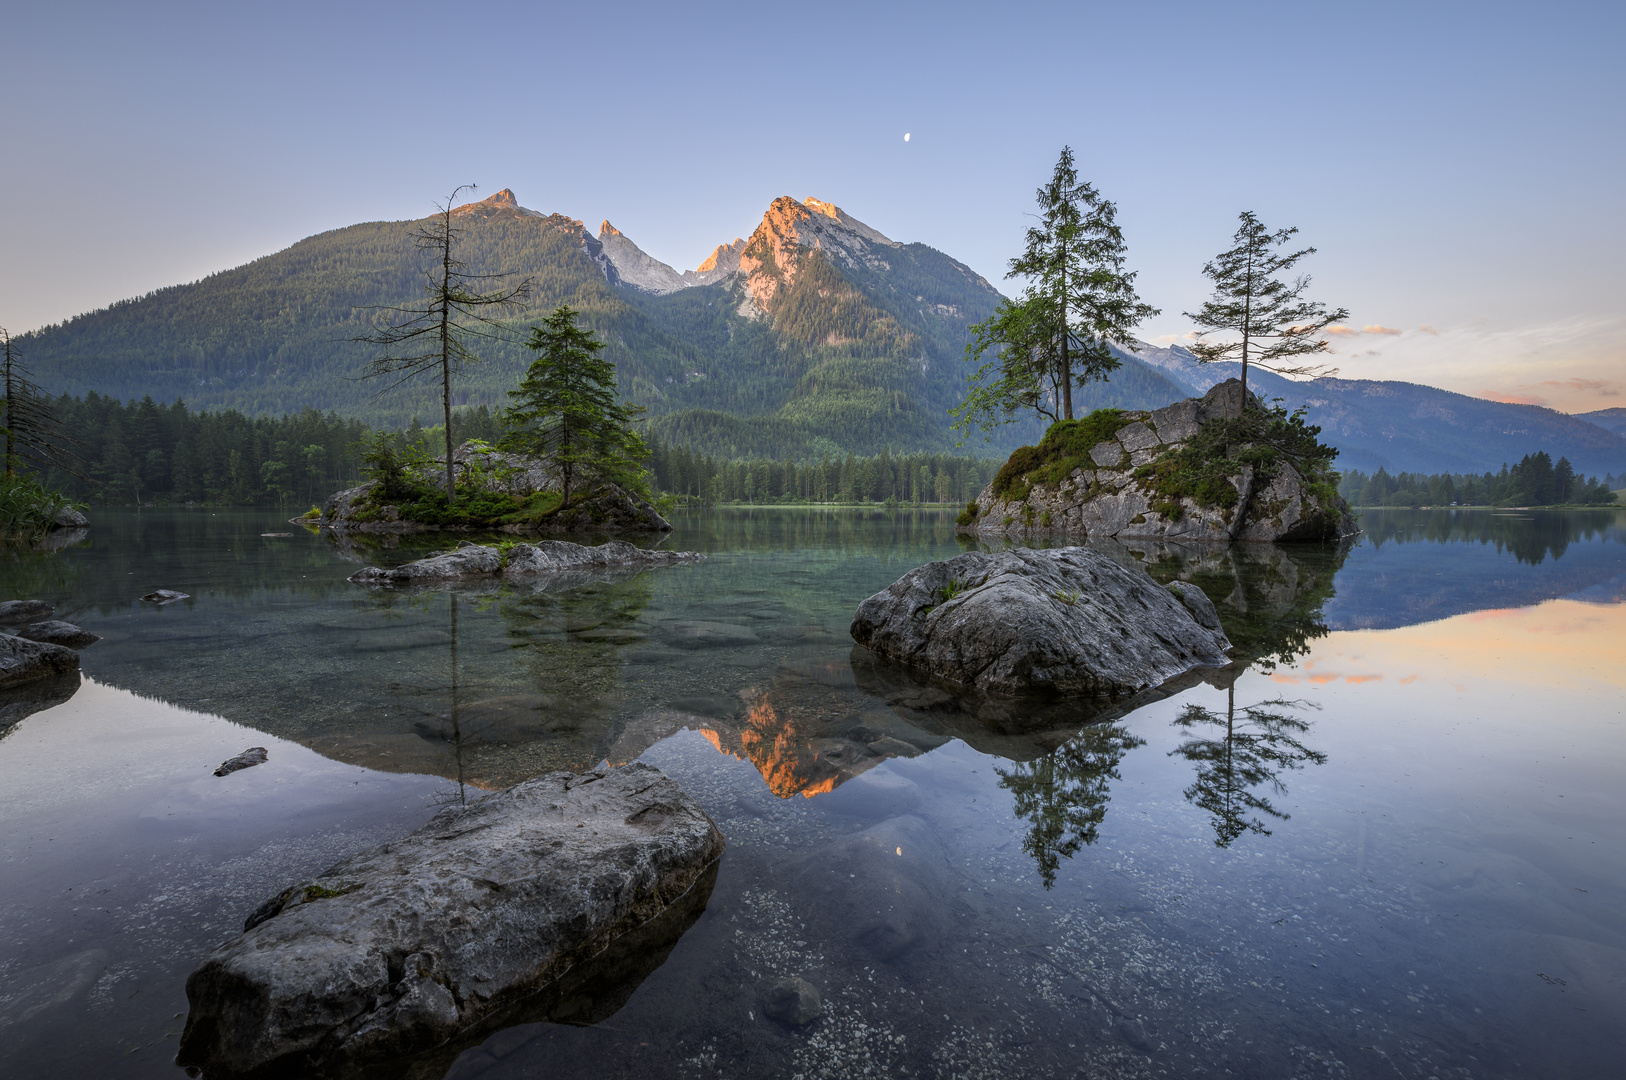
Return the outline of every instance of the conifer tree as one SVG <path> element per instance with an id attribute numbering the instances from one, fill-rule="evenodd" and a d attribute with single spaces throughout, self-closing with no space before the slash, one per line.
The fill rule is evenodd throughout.
<path id="1" fill-rule="evenodd" d="M 478 291 L 481 283 L 511 277 L 507 274 L 475 274 L 467 272 L 465 264 L 452 255 L 460 231 L 453 222 L 453 202 L 463 189 L 475 190 L 474 184 L 458 186 L 434 215 L 421 226 L 416 236 L 420 250 L 434 253 L 439 264 L 429 271 L 425 299 L 419 306 L 390 309 L 393 316 L 373 332 L 355 340 L 384 347 L 384 354 L 369 364 L 364 377 L 400 375 L 390 389 L 421 373 L 432 372 L 440 379 L 444 421 L 448 442 L 446 457 L 446 490 L 449 503 L 456 499 L 451 436 L 452 377 L 463 365 L 479 360 L 470 343 L 475 337 L 497 338 L 499 325 L 491 316 L 528 298 L 532 283 L 529 279 L 488 292 Z"/>
<path id="2" fill-rule="evenodd" d="M 1050 182 L 1036 190 L 1040 221 L 1028 230 L 1023 253 L 1010 261 L 1007 278 L 1025 277 L 1030 283 L 1018 299 L 1003 301 L 990 319 L 970 327 L 973 337 L 966 358 L 975 363 L 991 348 L 997 359 L 984 363 L 972 377 L 973 389 L 966 402 L 954 411 L 956 427 L 973 424 L 985 428 L 1011 420 L 1017 411 L 1030 410 L 1054 419 L 1073 419 L 1072 387 L 1105 378 L 1121 365 L 1110 345 L 1128 339 L 1137 324 L 1158 314 L 1158 309 L 1140 301 L 1134 286 L 1135 273 L 1124 270 L 1126 249 L 1113 202 L 1103 199 L 1091 183 L 1079 181 L 1070 147 L 1063 148 Z"/>
<path id="3" fill-rule="evenodd" d="M 1302 299 L 1311 279 L 1303 274 L 1288 282 L 1277 277 L 1317 249 L 1310 247 L 1293 252 L 1279 250 L 1299 231 L 1294 227 L 1271 233 L 1250 210 L 1241 212 L 1233 246 L 1205 265 L 1202 272 L 1214 282 L 1214 296 L 1196 313 L 1184 313 L 1199 326 L 1198 337 L 1229 331 L 1239 336 L 1234 340 L 1195 343 L 1191 350 L 1202 363 L 1240 359 L 1245 400 L 1249 363 L 1285 376 L 1316 376 L 1337 373 L 1325 365 L 1288 363 L 1294 358 L 1326 351 L 1329 342 L 1316 336 L 1329 325 L 1349 317 L 1347 308 L 1328 312 L 1323 304 Z"/>
<path id="4" fill-rule="evenodd" d="M 592 333 L 575 325 L 579 313 L 562 304 L 539 326 L 534 326 L 526 345 L 538 354 L 517 388 L 508 394 L 514 400 L 504 417 L 508 429 L 500 444 L 503 448 L 551 458 L 561 474 L 565 507 L 578 480 L 602 477 L 641 491 L 644 486 L 642 462 L 650 455 L 641 437 L 632 427 L 643 408 L 621 404 L 616 394 L 614 364 L 598 355 L 605 346 Z"/>

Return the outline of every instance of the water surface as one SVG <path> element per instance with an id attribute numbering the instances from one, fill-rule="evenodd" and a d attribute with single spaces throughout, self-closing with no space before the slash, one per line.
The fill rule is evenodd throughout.
<path id="1" fill-rule="evenodd" d="M 1123 708 L 988 711 L 855 653 L 845 628 L 858 601 L 920 563 L 967 549 L 946 513 L 791 510 L 714 511 L 685 518 L 665 545 L 708 552 L 706 563 L 546 588 L 379 593 L 344 581 L 361 562 L 400 562 L 424 550 L 338 545 L 255 512 L 103 513 L 87 545 L 3 564 L 0 593 L 43 597 L 105 640 L 82 653 L 88 681 L 71 700 L 11 724 L 0 739 L 1 884 L 0 1063 L 9 1071 L 170 1077 L 187 973 L 269 893 L 426 820 L 444 800 L 559 769 L 644 758 L 681 779 L 731 844 L 707 912 L 617 1015 L 596 1027 L 516 1027 L 463 1056 L 453 1076 L 1217 1076 L 1611 1076 L 1626 1025 L 1622 810 L 1626 533 L 1616 513 L 1373 512 L 1351 549 L 1109 547 L 1112 556 L 1200 584 L 1219 606 L 1239 662 Z M 823 1019 L 795 1032 L 762 1017 L 760 991 L 787 973 L 809 978 L 826 997 Z M 209 770 L 248 745 L 268 746 L 268 764 L 217 780 Z M 135 598 L 160 586 L 193 598 L 157 609 Z"/>

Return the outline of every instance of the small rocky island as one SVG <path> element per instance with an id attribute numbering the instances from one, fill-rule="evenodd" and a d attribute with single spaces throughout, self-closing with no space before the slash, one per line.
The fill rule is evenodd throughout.
<path id="1" fill-rule="evenodd" d="M 725 843 L 712 821 L 676 783 L 649 765 L 634 763 L 615 769 L 545 775 L 469 804 L 446 808 L 410 836 L 348 859 L 315 878 L 286 887 L 248 916 L 243 933 L 219 946 L 187 980 L 188 1014 L 176 1061 L 209 1077 L 369 1075 L 382 1066 L 393 1076 L 440 1076 L 459 1050 L 507 1024 L 546 1019 L 594 1023 L 613 1011 L 703 911 Z"/>
<path id="2" fill-rule="evenodd" d="M 463 542 L 454 550 L 386 569 L 368 565 L 350 576 L 349 581 L 363 585 L 398 588 L 474 579 L 525 579 L 539 576 L 629 570 L 702 561 L 706 556 L 693 552 L 641 549 L 621 540 L 592 547 L 561 541 L 543 541 L 537 544 L 506 544 L 502 546 L 485 546 Z"/>
<path id="3" fill-rule="evenodd" d="M 385 463 L 367 483 L 331 495 L 322 508 L 296 521 L 341 532 L 398 533 L 444 530 L 479 530 L 517 533 L 632 532 L 666 532 L 673 527 L 646 498 L 607 481 L 572 496 L 567 507 L 561 498 L 562 479 L 548 459 L 507 453 L 471 440 L 453 451 L 453 469 L 459 501 L 450 507 L 436 481 L 445 474 L 445 457 L 411 464 Z"/>
<path id="4" fill-rule="evenodd" d="M 1354 516 L 1336 490 L 1336 476 L 1329 470 L 1336 451 L 1316 441 L 1318 432 L 1280 409 L 1265 408 L 1254 398 L 1245 409 L 1242 384 L 1234 379 L 1215 386 L 1205 395 L 1148 412 L 1101 409 L 1079 420 L 1053 423 L 1038 446 L 1017 449 L 991 483 L 960 517 L 959 530 L 976 535 L 1014 537 L 1041 535 L 1213 541 L 1331 541 L 1358 531 Z"/>
<path id="5" fill-rule="evenodd" d="M 1189 582 L 1161 586 L 1146 573 L 1086 547 L 1046 550 L 1015 549 L 997 552 L 972 552 L 917 568 L 860 604 L 851 626 L 852 639 L 872 652 L 938 682 L 987 695 L 1097 700 L 1122 698 L 1150 689 L 1197 668 L 1225 666 L 1230 646 L 1210 598 Z"/>

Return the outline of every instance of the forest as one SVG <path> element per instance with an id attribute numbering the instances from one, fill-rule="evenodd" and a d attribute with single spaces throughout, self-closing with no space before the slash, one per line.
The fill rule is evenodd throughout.
<path id="1" fill-rule="evenodd" d="M 306 506 L 321 503 L 329 494 L 362 482 L 361 448 L 373 430 L 361 421 L 309 410 L 276 417 L 251 418 L 235 410 L 199 411 L 177 401 L 165 406 L 148 397 L 126 403 L 92 392 L 81 398 L 65 395 L 51 401 L 62 427 L 76 440 L 77 470 L 52 469 L 39 479 L 76 500 L 100 506 L 151 503 Z M 939 454 L 832 456 L 800 463 L 703 454 L 654 439 L 649 465 L 655 490 L 696 502 L 963 502 L 976 495 L 1000 465 L 997 460 Z M 495 443 L 502 435 L 501 417 L 483 405 L 453 411 L 454 445 L 473 438 Z M 441 426 L 422 427 L 414 419 L 403 435 L 432 454 L 444 454 L 446 434 Z"/>
<path id="2" fill-rule="evenodd" d="M 1370 475 L 1355 469 L 1343 473 L 1338 491 L 1352 506 L 1371 507 L 1383 506 L 1404 507 L 1465 505 L 1480 506 L 1610 505 L 1617 501 L 1612 489 L 1626 482 L 1626 476 L 1581 477 L 1563 456 L 1555 463 L 1546 451 L 1527 454 L 1514 466 L 1504 465 L 1499 473 L 1467 474 L 1426 474 L 1402 472 L 1392 475 L 1382 468 Z"/>

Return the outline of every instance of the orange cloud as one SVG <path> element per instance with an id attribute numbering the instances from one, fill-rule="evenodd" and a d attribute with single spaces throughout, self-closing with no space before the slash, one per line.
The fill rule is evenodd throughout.
<path id="1" fill-rule="evenodd" d="M 1330 335 L 1339 336 L 1354 336 L 1360 332 L 1350 327 L 1338 324 L 1333 324 L 1326 327 L 1324 332 Z"/>
<path id="2" fill-rule="evenodd" d="M 1362 332 L 1366 334 L 1393 335 L 1399 335 L 1403 332 L 1398 329 L 1386 327 L 1379 324 L 1369 324 L 1364 326 Z"/>
<path id="3" fill-rule="evenodd" d="M 1418 327 L 1419 332 L 1426 333 L 1433 336 L 1438 336 L 1439 331 L 1434 326 L 1427 324 L 1423 324 Z"/>
<path id="4" fill-rule="evenodd" d="M 1480 394 L 1483 399 L 1505 403 L 1524 404 L 1542 406 L 1548 406 L 1548 400 L 1539 395 L 1519 392 L 1505 393 L 1498 391 L 1485 391 Z"/>
<path id="5" fill-rule="evenodd" d="M 1619 384 L 1607 380 L 1597 379 L 1572 378 L 1568 380 L 1546 380 L 1540 385 L 1572 389 L 1584 393 L 1601 397 L 1621 397 L 1622 390 Z"/>

